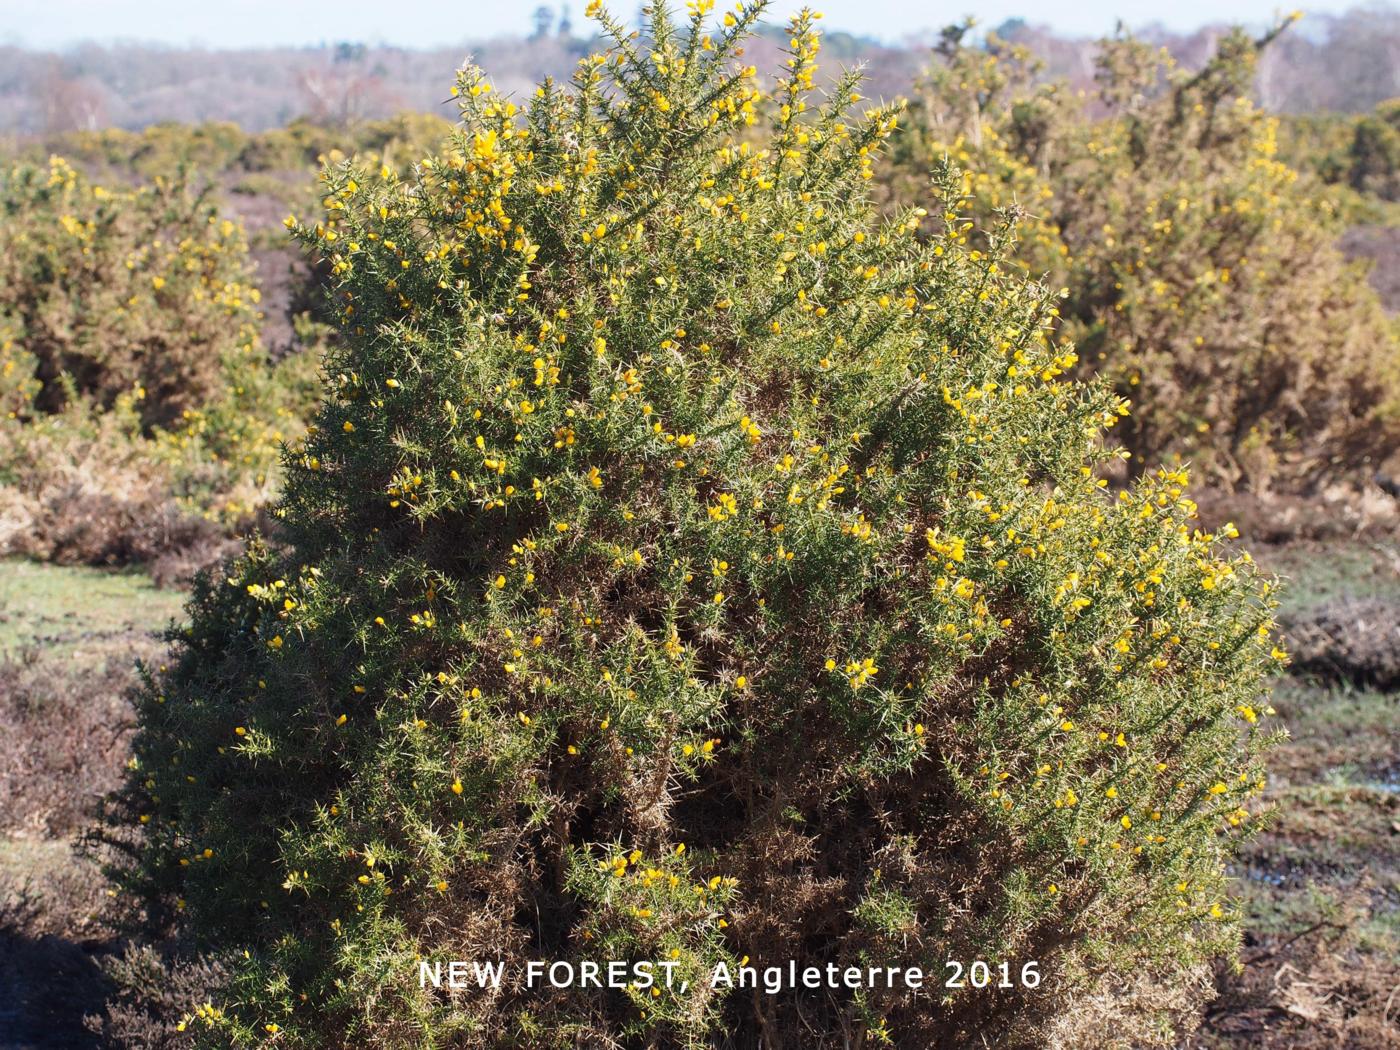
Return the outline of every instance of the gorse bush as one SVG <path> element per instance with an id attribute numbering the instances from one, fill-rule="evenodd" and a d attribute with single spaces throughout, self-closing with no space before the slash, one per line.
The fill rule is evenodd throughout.
<path id="1" fill-rule="evenodd" d="M 961 171 L 962 191 L 976 212 L 962 233 L 984 247 L 986 235 L 998 229 L 1007 217 L 1014 218 L 1017 251 L 1004 253 L 1025 274 L 1038 276 L 1064 266 L 1067 249 L 1047 207 L 1055 192 L 1031 156 L 1055 126 L 1076 116 L 1061 99 L 1062 85 L 1041 81 L 1042 66 L 1031 50 L 988 34 L 981 49 L 965 44 L 972 21 L 946 27 L 934 48 L 935 60 L 914 83 L 903 132 L 892 141 L 889 160 L 880 172 L 874 189 L 887 209 L 926 194 L 931 169 L 948 160 Z"/>
<path id="2" fill-rule="evenodd" d="M 920 239 L 921 208 L 880 220 L 866 189 L 898 114 L 879 107 L 854 120 L 858 79 L 844 75 L 820 105 L 810 96 L 819 41 L 807 12 L 792 21 L 788 64 L 769 89 L 740 55 L 762 3 L 731 12 L 711 31 L 704 0 L 678 25 L 663 6 L 650 12 L 645 45 L 592 3 L 608 44 L 565 88 L 546 82 L 522 111 L 469 67 L 459 75 L 462 123 L 411 180 L 346 164 L 324 173 L 332 216 L 295 233 L 330 263 L 344 331 L 327 358 L 328 391 L 304 447 L 288 458 L 281 548 L 260 543 L 198 586 L 169 667 L 149 676 L 121 819 L 137 831 L 136 865 L 117 873 L 160 931 L 174 930 L 227 967 L 227 985 L 186 1023 L 198 1044 L 313 1046 L 825 1045 L 870 1038 L 895 1045 L 1042 1046 L 1064 1037 L 1078 1002 L 1110 996 L 1125 1028 L 1164 1038 L 1190 975 L 1237 939 L 1222 866 L 1262 783 L 1261 675 L 1284 655 L 1270 641 L 1272 597 L 1251 562 L 1195 527 L 1181 472 L 1156 472 L 1113 500 L 1094 477 L 1122 403 L 1106 389 L 1067 380 L 1074 355 L 1050 339 L 1054 294 L 1010 273 L 995 251 L 969 250 L 952 175 L 935 237 Z M 1038 987 L 759 994 L 710 987 L 713 967 L 758 964 L 922 965 L 941 986 L 946 960 L 1039 963 Z M 525 987 L 523 960 L 668 960 L 687 986 L 607 990 Z M 421 989 L 418 961 L 506 960 L 499 992 Z M 1122 995 L 1128 972 L 1154 993 Z"/>
<path id="3" fill-rule="evenodd" d="M 15 338 L 34 363 L 36 409 L 60 411 L 76 392 L 106 408 L 121 394 L 139 389 L 144 422 L 167 424 L 208 401 L 219 388 L 228 356 L 256 352 L 258 314 L 242 230 L 192 193 L 181 179 L 161 179 L 135 190 L 113 190 L 91 183 L 57 156 L 45 167 L 17 166 L 4 175 L 0 191 L 0 312 L 16 331 Z"/>
<path id="4" fill-rule="evenodd" d="M 1347 206 L 1347 216 L 1354 222 L 1393 225 L 1391 206 L 1400 201 L 1400 98 L 1381 102 L 1371 112 L 1353 116 L 1333 113 L 1290 115 L 1280 121 L 1280 152 L 1294 166 L 1313 172 L 1336 191 Z"/>
<path id="5" fill-rule="evenodd" d="M 23 157 L 41 148 L 46 152 L 33 159 L 43 160 L 48 155 L 57 154 L 95 178 L 97 174 L 123 181 L 133 176 L 144 181 L 152 181 L 183 169 L 196 169 L 208 172 L 221 171 L 237 164 L 251 141 L 256 141 L 262 136 L 251 136 L 231 121 L 207 121 L 197 124 L 163 121 L 137 130 L 109 127 L 92 130 L 76 130 L 48 136 L 20 152 Z"/>
<path id="6" fill-rule="evenodd" d="M 81 398 L 57 414 L 41 413 L 0 419 L 0 552 L 62 562 L 102 564 L 151 563 L 170 555 L 198 564 L 276 498 L 280 475 L 279 451 L 283 442 L 299 435 L 316 388 L 307 358 L 289 358 L 275 369 L 259 366 L 233 372 L 227 393 L 202 409 L 187 411 L 179 429 L 147 429 L 141 421 L 139 398 L 125 393 L 106 411 Z"/>
<path id="7" fill-rule="evenodd" d="M 1375 111 L 1360 118 L 1354 124 L 1342 171 L 1348 184 L 1360 192 L 1373 194 L 1387 201 L 1400 201 L 1400 99 L 1392 99 L 1377 106 Z"/>
<path id="8" fill-rule="evenodd" d="M 1035 84 L 1028 54 L 992 38 L 985 48 L 969 47 L 959 26 L 946 33 L 934 69 L 916 94 L 909 134 L 900 142 L 893 187 L 901 195 L 937 157 L 952 156 L 969 169 L 968 186 L 982 215 L 1014 202 L 1037 218 L 1027 226 L 1016 256 L 1028 270 L 1068 289 L 1059 336 L 1077 345 L 1083 371 L 1102 373 L 1135 407 L 1120 436 L 1140 473 L 1164 455 L 1189 460 L 1212 481 L 1229 487 L 1312 484 L 1331 474 L 1362 469 L 1394 445 L 1399 378 L 1397 344 L 1374 294 L 1334 244 L 1339 229 L 1334 205 L 1277 158 L 1276 123 L 1247 99 L 1257 53 L 1266 43 L 1233 32 L 1195 74 L 1176 70 L 1167 57 L 1130 38 L 1109 39 L 1101 48 L 1095 98 L 1082 101 L 1057 84 Z M 1089 100 L 1109 115 L 1092 117 Z"/>
<path id="9" fill-rule="evenodd" d="M 107 190 L 56 157 L 45 167 L 15 166 L 0 182 L 0 551 L 63 560 L 108 562 L 148 559 L 189 532 L 189 517 L 227 524 L 243 520 L 275 496 L 281 441 L 297 436 L 314 392 L 314 362 L 290 360 L 273 367 L 259 342 L 257 300 L 242 232 L 175 179 L 135 189 Z"/>

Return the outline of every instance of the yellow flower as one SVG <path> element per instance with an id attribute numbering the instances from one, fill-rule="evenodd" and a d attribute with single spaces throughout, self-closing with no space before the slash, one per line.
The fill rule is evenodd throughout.
<path id="1" fill-rule="evenodd" d="M 860 689 L 873 677 L 879 673 L 880 669 L 875 664 L 872 658 L 866 658 L 860 661 L 850 660 L 845 668 L 849 683 L 853 689 Z"/>

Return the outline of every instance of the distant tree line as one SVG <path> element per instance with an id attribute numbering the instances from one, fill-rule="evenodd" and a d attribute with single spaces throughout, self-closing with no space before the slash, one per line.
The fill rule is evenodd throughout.
<path id="1" fill-rule="evenodd" d="M 313 47 L 231 50 L 179 49 L 144 44 L 84 45 L 60 53 L 0 46 L 0 134 L 29 136 L 112 126 L 135 129 L 161 122 L 233 121 L 251 132 L 281 126 L 298 117 L 343 124 L 388 117 L 405 110 L 445 112 L 442 88 L 468 57 L 488 71 L 503 94 L 524 95 L 544 76 L 566 76 L 595 43 L 575 27 L 568 6 L 539 5 L 529 38 L 500 38 L 420 51 L 341 40 Z M 1400 95 L 1400 9 L 1387 5 L 1354 9 L 1342 15 L 1313 17 L 1271 49 L 1260 64 L 1256 86 L 1257 98 L 1267 109 L 1287 113 L 1372 111 L 1381 101 Z M 844 65 L 866 64 L 871 98 L 889 98 L 906 93 L 915 74 L 928 59 L 931 34 L 914 34 L 894 46 L 840 32 L 826 37 L 826 55 Z M 1016 18 L 997 28 L 1002 38 L 1031 47 L 1044 61 L 1046 75 L 1086 88 L 1092 84 L 1096 41 L 1062 35 Z M 1184 35 L 1149 26 L 1139 38 L 1167 47 L 1183 66 L 1199 65 L 1213 50 L 1226 29 L 1212 25 Z M 773 27 L 755 38 L 749 54 L 759 69 L 787 43 Z"/>

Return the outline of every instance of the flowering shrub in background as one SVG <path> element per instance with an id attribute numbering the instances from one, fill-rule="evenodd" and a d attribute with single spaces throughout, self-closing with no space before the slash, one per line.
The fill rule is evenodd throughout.
<path id="1" fill-rule="evenodd" d="M 1373 194 L 1388 202 L 1400 201 L 1400 99 L 1391 99 L 1378 105 L 1373 112 L 1356 118 L 1350 128 L 1350 140 L 1343 151 L 1328 158 L 1335 165 L 1329 174 L 1334 173 L 1359 193 Z"/>
<path id="2" fill-rule="evenodd" d="M 44 167 L 17 165 L 0 178 L 0 539 L 5 551 L 80 561 L 124 561 L 152 556 L 180 515 L 231 523 L 245 519 L 275 494 L 280 442 L 297 434 L 314 386 L 313 363 L 291 360 L 274 369 L 259 344 L 257 299 L 241 229 L 218 215 L 179 179 L 160 179 L 137 189 L 108 189 L 90 182 L 57 156 Z"/>
<path id="3" fill-rule="evenodd" d="M 162 179 L 135 190 L 111 190 L 89 182 L 57 156 L 45 167 L 11 168 L 0 187 L 0 311 L 17 330 L 16 339 L 33 361 L 35 409 L 54 413 L 78 395 L 108 408 L 120 394 L 135 390 L 146 425 L 178 421 L 181 411 L 205 404 L 219 385 L 229 355 L 255 353 L 257 341 L 257 290 L 252 286 L 241 229 L 193 196 L 180 180 Z"/>
<path id="4" fill-rule="evenodd" d="M 1272 585 L 1195 521 L 1183 470 L 1155 470 L 1112 497 L 1094 468 L 1117 454 L 1103 439 L 1127 409 L 1106 386 L 1072 380 L 1076 353 L 1052 337 L 1057 295 L 1008 266 L 1003 228 L 972 246 L 958 174 L 944 174 L 929 205 L 879 217 L 867 189 L 899 114 L 859 105 L 857 77 L 843 76 L 823 103 L 811 92 L 820 42 L 809 12 L 793 19 L 786 67 L 769 89 L 741 54 L 762 2 L 712 18 L 705 0 L 678 23 L 664 6 L 650 13 L 645 45 L 593 2 L 608 47 L 519 109 L 469 67 L 458 76 L 462 124 L 409 178 L 347 162 L 324 172 L 325 220 L 292 228 L 330 268 L 341 333 L 325 359 L 326 393 L 303 447 L 288 455 L 279 547 L 259 543 L 198 585 L 170 663 L 146 678 L 134 754 L 112 834 L 134 837 L 134 862 L 112 871 L 154 930 L 216 958 L 227 981 L 181 1028 L 200 1046 L 754 1045 L 786 1036 L 799 1044 L 1073 1046 L 1085 1003 L 1103 1001 L 1138 1042 L 1168 1042 L 1207 961 L 1237 943 L 1223 867 L 1264 779 L 1258 758 L 1269 737 L 1261 676 L 1285 656 L 1271 639 Z M 922 966 L 941 983 L 946 960 L 1037 961 L 1043 982 L 915 995 L 903 989 L 767 997 L 710 988 L 713 966 L 759 964 Z M 527 960 L 671 960 L 686 988 L 525 988 Z M 505 960 L 501 989 L 451 994 L 418 984 L 419 961 Z"/>
<path id="5" fill-rule="evenodd" d="M 1255 42 L 1239 31 L 1223 38 L 1214 56 L 1196 73 L 1175 70 L 1168 57 L 1126 36 L 1104 42 L 1099 58 L 1098 91 L 1092 99 L 1073 97 L 1063 84 L 1037 84 L 1030 54 L 991 37 L 985 49 L 968 46 L 963 25 L 945 32 L 934 68 L 915 94 L 910 131 L 900 143 L 888 193 L 906 198 L 930 164 L 947 155 L 967 169 L 966 186 L 982 215 L 1013 204 L 1033 216 L 1015 253 L 1026 270 L 1068 290 L 1058 337 L 1079 347 L 1081 373 L 1102 373 L 1135 408 L 1119 434 L 1139 475 L 1161 456 L 1192 462 L 1208 480 L 1226 487 L 1311 486 L 1328 477 L 1364 474 L 1394 446 L 1400 390 L 1400 346 L 1364 276 L 1346 261 L 1334 243 L 1339 229 L 1334 205 L 1276 157 L 1276 122 L 1248 101 L 1256 55 L 1275 33 Z"/>

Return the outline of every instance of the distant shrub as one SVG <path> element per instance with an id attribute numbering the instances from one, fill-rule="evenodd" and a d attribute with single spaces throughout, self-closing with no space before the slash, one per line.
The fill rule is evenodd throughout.
<path id="1" fill-rule="evenodd" d="M 327 354 L 328 391 L 278 507 L 286 548 L 251 543 L 242 559 L 200 580 L 169 666 L 144 688 L 121 829 L 141 835 L 138 865 L 113 871 L 159 930 L 222 953 L 228 979 L 188 1024 L 202 1046 L 615 1046 L 790 1045 L 1041 1046 L 1076 1003 L 1095 998 L 1163 1042 L 1204 960 L 1236 943 L 1223 864 L 1262 783 L 1261 675 L 1276 662 L 1268 584 L 1196 524 L 1180 471 L 1160 471 L 1111 499 L 1094 476 L 1122 404 L 1105 388 L 1066 380 L 1074 355 L 1047 338 L 1054 296 L 968 246 L 953 201 L 926 243 L 913 209 L 881 222 L 865 188 L 897 115 L 879 107 L 853 122 L 858 80 L 844 76 L 823 105 L 810 98 L 819 41 L 805 12 L 789 28 L 791 60 L 767 101 L 739 54 L 763 4 L 748 5 L 711 33 L 702 0 L 684 27 L 655 7 L 644 44 L 592 3 L 610 42 L 565 89 L 547 82 L 523 112 L 469 68 L 458 76 L 463 123 L 411 180 L 345 163 L 325 172 L 326 221 L 296 231 L 330 266 L 343 337 Z M 917 995 L 903 988 L 761 996 L 710 988 L 712 967 L 755 964 L 920 965 L 941 983 L 947 960 L 1007 960 L 1015 986 Z M 659 989 L 524 988 L 525 960 L 666 960 L 687 983 Z M 452 995 L 419 987 L 417 963 L 499 958 L 513 968 L 499 992 Z M 1119 992 L 1126 973 L 1171 993 L 1142 999 Z M 1031 959 L 1044 981 L 1020 982 Z"/>
<path id="2" fill-rule="evenodd" d="M 251 172 L 303 168 L 341 161 L 354 154 L 373 154 L 369 159 L 377 164 L 387 155 L 412 164 L 434 148 L 448 132 L 452 123 L 436 115 L 407 112 L 392 118 L 354 123 L 347 127 L 325 125 L 304 118 L 251 137 L 238 159 L 238 167 Z"/>
<path id="3" fill-rule="evenodd" d="M 58 154 L 88 172 L 122 181 L 149 181 L 184 168 L 215 172 L 228 168 L 246 146 L 250 136 L 234 123 L 226 121 L 209 121 L 193 124 L 164 120 L 135 131 L 112 127 L 89 131 L 74 131 L 48 137 L 41 141 L 49 154 Z"/>
<path id="4" fill-rule="evenodd" d="M 0 313 L 15 330 L 14 338 L 34 362 L 36 410 L 58 412 L 77 394 L 109 407 L 122 394 L 139 388 L 143 422 L 167 424 L 210 400 L 218 389 L 230 356 L 256 354 L 258 293 L 251 283 L 242 231 L 178 181 L 161 179 L 135 190 L 105 188 L 89 182 L 64 160 L 55 157 L 46 168 L 17 166 L 0 178 Z"/>
<path id="5" fill-rule="evenodd" d="M 1400 202 L 1400 99 L 1393 99 L 1378 106 L 1374 113 L 1359 118 L 1355 124 L 1346 159 L 1345 173 L 1349 184 L 1358 191 L 1373 194 L 1387 201 Z"/>
<path id="6" fill-rule="evenodd" d="M 1346 212 L 1351 221 L 1393 225 L 1394 208 L 1386 206 L 1400 204 L 1400 98 L 1379 103 L 1373 112 L 1357 115 L 1331 113 L 1290 115 L 1280 118 L 1280 155 L 1295 167 L 1312 172 L 1333 189 L 1347 206 Z"/>
<path id="7" fill-rule="evenodd" d="M 277 496 L 281 474 L 279 458 L 283 441 L 299 439 L 317 387 L 312 360 L 292 356 L 273 368 L 263 363 L 233 370 L 226 378 L 229 387 L 213 402 L 184 414 L 177 427 L 148 429 L 142 425 L 139 398 L 127 393 L 104 411 L 88 399 L 76 399 L 57 414 L 41 413 L 0 418 L 0 552 L 66 563 L 164 565 L 161 571 L 180 578 L 218 556 L 228 535 L 253 522 Z"/>
<path id="8" fill-rule="evenodd" d="M 1276 159 L 1276 122 L 1252 106 L 1247 94 L 1259 46 L 1239 31 L 1225 37 L 1214 56 L 1196 73 L 1176 71 L 1168 58 L 1127 37 L 1106 41 L 1100 53 L 1096 105 L 1110 114 L 1100 120 L 1060 85 L 1037 85 L 1027 73 L 1028 55 L 992 38 L 986 49 L 968 47 L 959 26 L 945 34 L 939 62 L 915 99 L 911 133 L 901 147 L 900 170 L 891 193 L 907 200 L 915 174 L 949 153 L 972 171 L 965 188 L 982 216 L 1012 202 L 1034 216 L 1017 253 L 1023 267 L 1066 289 L 1059 335 L 1078 346 L 1082 370 L 1103 373 L 1135 407 L 1120 433 L 1139 473 L 1163 455 L 1189 460 L 1211 481 L 1228 486 L 1303 485 L 1364 468 L 1394 445 L 1400 396 L 1400 350 L 1374 294 L 1336 247 L 1338 225 L 1333 207 L 1316 186 Z"/>
<path id="9" fill-rule="evenodd" d="M 176 181 L 110 191 L 89 182 L 57 157 L 45 169 L 15 167 L 0 182 L 0 536 L 0 551 L 68 561 L 120 563 L 206 543 L 199 519 L 224 526 L 247 520 L 276 493 L 280 442 L 298 436 L 315 387 L 314 361 L 290 359 L 273 368 L 258 341 L 256 301 L 241 232 Z"/>

